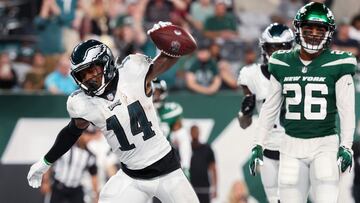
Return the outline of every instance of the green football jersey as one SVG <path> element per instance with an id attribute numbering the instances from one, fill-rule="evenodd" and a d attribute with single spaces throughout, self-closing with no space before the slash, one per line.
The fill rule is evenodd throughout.
<path id="1" fill-rule="evenodd" d="M 275 52 L 269 60 L 269 72 L 281 83 L 283 96 L 286 108 L 284 127 L 287 134 L 293 137 L 302 138 L 310 138 L 321 137 L 336 134 L 336 125 L 335 123 L 337 111 L 335 85 L 338 79 L 347 74 L 354 75 L 357 63 L 351 53 L 334 50 L 325 50 L 309 64 L 305 66 L 301 61 L 299 57 L 299 49 L 285 51 L 283 50 Z"/>
<path id="2" fill-rule="evenodd" d="M 176 122 L 177 120 L 182 118 L 183 110 L 179 103 L 172 102 L 165 102 L 158 110 L 158 114 L 160 118 L 161 126 L 162 129 L 166 136 L 167 137 L 169 137 L 171 130 L 173 126 Z"/>

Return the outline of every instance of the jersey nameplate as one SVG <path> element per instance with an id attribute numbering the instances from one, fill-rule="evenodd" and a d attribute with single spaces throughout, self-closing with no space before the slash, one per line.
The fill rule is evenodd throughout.
<path id="1" fill-rule="evenodd" d="M 296 82 L 300 80 L 303 81 L 321 82 L 325 82 L 326 77 L 320 77 L 304 76 L 293 76 L 289 77 L 285 77 L 284 79 L 284 82 Z"/>

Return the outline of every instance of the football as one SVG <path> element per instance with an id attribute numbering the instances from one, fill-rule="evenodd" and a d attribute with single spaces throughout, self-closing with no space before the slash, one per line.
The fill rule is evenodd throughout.
<path id="1" fill-rule="evenodd" d="M 174 57 L 178 57 L 192 53 L 197 47 L 197 45 L 193 37 L 186 31 L 182 28 L 178 26 L 174 25 L 166 25 L 168 26 L 161 27 L 158 29 L 150 33 L 150 37 L 155 44 L 158 48 L 159 50 L 168 55 Z"/>

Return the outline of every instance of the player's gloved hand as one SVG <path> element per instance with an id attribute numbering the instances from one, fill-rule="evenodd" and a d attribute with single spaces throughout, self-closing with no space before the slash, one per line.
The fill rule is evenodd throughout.
<path id="1" fill-rule="evenodd" d="M 256 101 L 256 97 L 253 93 L 252 95 L 246 95 L 243 100 L 242 103 L 241 107 L 241 111 L 243 115 L 251 116 L 252 115 L 255 108 Z"/>
<path id="2" fill-rule="evenodd" d="M 254 176 L 256 176 L 258 172 L 259 168 L 259 165 L 263 165 L 263 149 L 261 145 L 257 145 L 252 148 L 252 152 L 249 165 L 250 174 Z"/>
<path id="3" fill-rule="evenodd" d="M 41 186 L 42 178 L 43 174 L 50 168 L 50 164 L 46 162 L 44 158 L 43 158 L 32 165 L 27 176 L 28 182 L 31 187 L 36 188 L 40 187 Z"/>
<path id="4" fill-rule="evenodd" d="M 151 33 L 163 27 L 165 27 L 173 24 L 171 22 L 167 22 L 159 21 L 158 23 L 154 24 L 152 28 L 147 31 L 147 34 L 150 35 L 150 33 Z"/>
<path id="5" fill-rule="evenodd" d="M 352 150 L 343 146 L 340 146 L 339 149 L 337 156 L 338 156 L 338 165 L 340 166 L 341 172 L 345 172 L 349 167 L 349 172 L 351 171 L 352 165 L 352 158 L 353 154 Z"/>
<path id="6" fill-rule="evenodd" d="M 188 168 L 184 168 L 182 169 L 184 173 L 188 180 L 190 180 L 190 170 Z"/>

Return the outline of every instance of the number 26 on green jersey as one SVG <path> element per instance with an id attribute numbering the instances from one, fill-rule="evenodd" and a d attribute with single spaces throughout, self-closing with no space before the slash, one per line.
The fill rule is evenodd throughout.
<path id="1" fill-rule="evenodd" d="M 294 92 L 294 97 L 286 97 L 286 110 L 285 119 L 294 120 L 301 120 L 301 113 L 308 120 L 325 120 L 327 113 L 327 102 L 326 98 L 322 97 L 313 97 L 313 93 L 314 91 L 318 92 L 322 95 L 328 95 L 328 88 L 326 84 L 310 83 L 306 84 L 304 94 L 301 90 L 301 86 L 297 83 L 285 83 L 283 86 L 283 94 L 287 94 L 290 92 Z M 303 100 L 303 112 L 289 112 L 289 105 L 295 106 L 300 105 Z M 316 112 L 312 112 L 312 105 L 316 105 L 320 106 L 320 111 Z"/>

